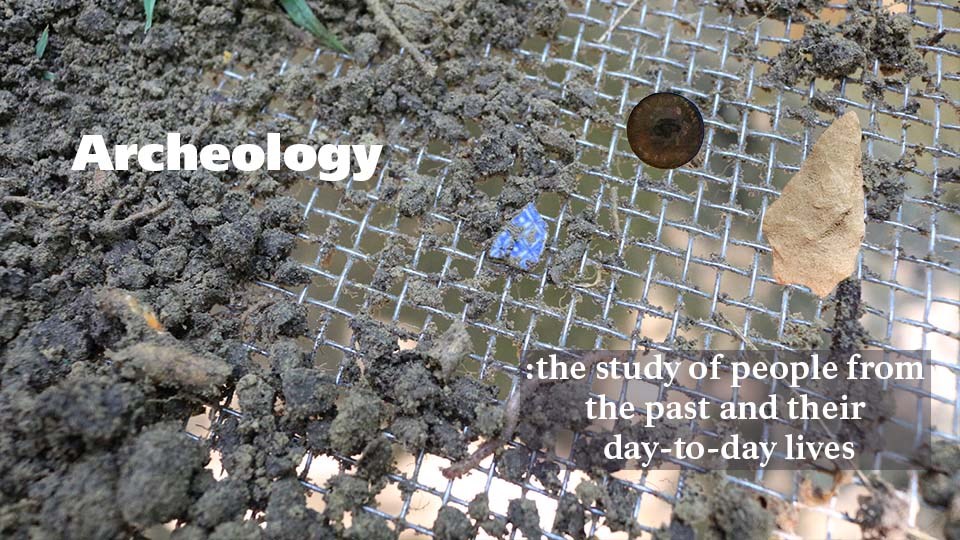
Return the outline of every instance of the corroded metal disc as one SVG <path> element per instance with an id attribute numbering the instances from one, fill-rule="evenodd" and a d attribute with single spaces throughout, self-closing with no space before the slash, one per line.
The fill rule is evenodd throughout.
<path id="1" fill-rule="evenodd" d="M 671 169 L 684 165 L 696 156 L 702 144 L 704 135 L 704 125 L 701 113 L 693 102 L 677 93 L 662 92 L 649 95 L 640 101 L 632 110 L 627 121 L 627 137 L 632 150 L 644 163 L 660 169 Z"/>

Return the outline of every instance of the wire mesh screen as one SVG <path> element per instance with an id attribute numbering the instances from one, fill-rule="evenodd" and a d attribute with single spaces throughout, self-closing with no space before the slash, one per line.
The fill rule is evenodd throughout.
<path id="1" fill-rule="evenodd" d="M 761 232 L 762 217 L 836 113 L 808 107 L 828 93 L 837 109 L 858 111 L 863 127 L 865 156 L 911 162 L 902 173 L 905 195 L 887 220 L 869 220 L 855 276 L 862 280 L 868 346 L 891 351 L 928 350 L 933 367 L 932 408 L 935 437 L 957 440 L 960 433 L 957 247 L 960 242 L 960 191 L 947 168 L 957 163 L 960 8 L 952 3 L 907 1 L 906 10 L 914 19 L 913 37 L 928 73 L 902 85 L 881 83 L 880 100 L 864 97 L 878 91 L 850 78 L 837 83 L 818 80 L 799 87 L 765 89 L 758 83 L 781 47 L 803 34 L 800 24 L 750 16 L 735 17 L 711 4 L 687 1 L 597 2 L 573 3 L 559 35 L 551 41 L 531 39 L 509 54 L 488 47 L 487 55 L 504 55 L 528 77 L 565 93 L 571 80 L 588 81 L 599 108 L 613 116 L 614 126 L 579 117 L 562 107 L 555 123 L 576 133 L 576 162 L 583 165 L 569 199 L 543 192 L 535 201 L 549 228 L 543 262 L 528 272 L 503 273 L 482 246 L 462 237 L 463 217 L 434 207 L 427 211 L 433 226 L 423 231 L 417 218 L 405 218 L 382 198 L 386 175 L 398 169 L 438 178 L 436 197 L 443 191 L 451 158 L 460 149 L 440 140 L 419 147 L 392 140 L 377 177 L 366 183 L 321 183 L 306 178 L 294 188 L 307 224 L 294 256 L 313 277 L 309 285 L 292 288 L 261 282 L 268 293 L 288 296 L 307 307 L 311 328 L 301 342 L 318 364 L 338 371 L 345 356 L 357 353 L 348 322 L 362 311 L 418 334 L 447 328 L 454 321 L 465 321 L 475 349 L 461 370 L 497 384 L 503 401 L 517 388 L 518 357 L 532 349 L 704 349 L 796 349 L 795 333 L 807 330 L 829 336 L 828 303 L 801 287 L 779 285 L 770 274 L 770 249 Z M 523 483 L 504 481 L 491 457 L 462 479 L 448 480 L 439 473 L 446 459 L 424 453 L 400 457 L 400 472 L 366 511 L 385 518 L 402 536 L 429 535 L 439 507 L 448 503 L 463 509 L 479 491 L 491 493 L 491 510 L 504 515 L 508 499 L 523 497 L 536 501 L 544 534 L 549 537 L 558 498 L 584 479 L 562 450 L 534 455 L 561 465 L 560 491 L 548 490 L 529 475 Z M 630 110 L 644 95 L 671 90 L 699 104 L 705 121 L 704 150 L 695 162 L 668 172 L 643 166 L 630 151 L 623 125 Z M 797 495 L 799 472 L 773 472 L 731 475 L 733 482 L 795 505 L 800 517 L 799 536 L 838 538 L 859 537 L 859 528 L 851 523 L 856 492 L 821 506 L 804 505 Z M 683 489 L 687 470 L 670 466 L 664 470 L 628 471 L 611 479 L 639 495 L 633 512 L 643 531 L 650 533 L 670 519 L 671 506 Z M 585 211 L 591 215 L 598 229 L 559 286 L 547 273 L 553 261 L 569 243 L 568 224 Z M 393 239 L 405 238 L 397 285 L 370 302 L 371 282 L 384 263 L 377 254 Z M 338 468 L 354 464 L 349 457 L 308 456 L 301 467 L 302 483 L 317 493 Z M 307 131 L 350 142 L 349 134 L 321 118 L 301 117 L 296 107 L 277 102 L 262 113 L 294 120 Z M 909 497 L 917 527 L 939 535 L 938 515 L 919 499 L 916 473 L 900 483 Z M 334 79 L 359 68 L 349 57 L 318 50 L 307 58 Z M 232 85 L 258 74 L 227 70 L 219 88 L 229 97 Z M 819 16 L 836 23 L 848 16 L 844 5 L 830 5 Z M 594 519 L 591 533 L 605 538 L 612 533 Z M 471 310 L 475 298 L 489 298 L 484 310 Z M 493 180 L 482 188 L 495 194 L 503 185 Z M 228 405 L 210 416 L 240 414 Z M 877 63 L 873 78 L 883 80 Z"/>

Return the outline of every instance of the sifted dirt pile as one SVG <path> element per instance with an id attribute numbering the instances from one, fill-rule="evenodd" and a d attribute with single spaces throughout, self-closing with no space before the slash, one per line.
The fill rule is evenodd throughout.
<path id="1" fill-rule="evenodd" d="M 374 63 L 339 81 L 323 81 L 312 66 L 295 66 L 283 77 L 275 75 L 279 61 L 310 40 L 272 1 L 202 2 L 158 2 L 152 28 L 144 34 L 142 6 L 109 2 L 17 2 L 4 6 L 0 32 L 0 290 L 4 300 L 0 314 L 0 536 L 126 537 L 168 520 L 179 520 L 178 538 L 258 538 L 262 530 L 242 521 L 247 510 L 263 511 L 268 538 L 299 537 L 306 528 L 318 536 L 391 537 L 385 522 L 357 514 L 347 531 L 341 515 L 371 501 L 392 469 L 392 444 L 379 436 L 381 427 L 392 425 L 404 444 L 455 457 L 466 452 L 461 427 L 475 422 L 494 394 L 486 385 L 452 374 L 462 352 L 444 349 L 408 355 L 372 343 L 371 371 L 337 403 L 339 389 L 303 355 L 293 339 L 307 331 L 304 307 L 254 294 L 246 285 L 256 278 L 294 285 L 310 279 L 286 258 L 300 229 L 299 206 L 280 192 L 295 178 L 282 173 L 141 172 L 71 172 L 70 164 L 81 134 L 100 133 L 110 144 L 161 140 L 166 131 L 177 131 L 194 144 L 247 142 L 248 132 L 280 131 L 289 141 L 298 138 L 296 125 L 257 114 L 276 94 L 313 105 L 325 122 L 380 137 L 392 134 L 400 116 L 416 116 L 404 129 L 408 136 L 468 138 L 463 117 L 481 124 L 487 132 L 460 161 L 460 183 L 444 191 L 447 209 L 472 198 L 473 236 L 483 241 L 491 213 L 524 205 L 538 189 L 570 182 L 548 157 L 572 160 L 572 136 L 547 127 L 559 92 L 535 87 L 502 61 L 476 58 L 483 43 L 510 48 L 532 33 L 553 34 L 565 15 L 564 3 L 555 0 L 533 5 L 483 0 L 466 9 L 442 2 L 428 10 L 402 2 L 380 6 L 439 65 L 436 77 L 425 77 L 408 57 L 396 56 L 395 36 L 369 12 L 374 4 L 352 1 L 316 6 L 319 17 L 352 48 L 360 64 Z M 327 512 L 308 512 L 294 469 L 307 449 L 361 455 L 359 472 L 330 480 Z M 235 391 L 244 415 L 217 425 L 212 440 L 230 477 L 218 483 L 205 467 L 210 449 L 182 433 L 182 421 Z M 266 74 L 241 82 L 231 96 L 217 94 L 202 83 L 202 72 L 222 69 L 227 50 L 234 61 L 255 63 Z M 478 198 L 472 175 L 502 175 L 514 171 L 516 188 L 499 199 Z M 259 368 L 241 342 L 253 337 L 270 352 L 270 367 Z M 423 193 L 397 182 L 394 196 L 415 210 Z M 409 391 L 373 393 L 378 381 L 396 375 Z M 43 28 L 49 28 L 49 43 L 39 59 L 34 48 Z M 516 130 L 516 121 L 535 127 L 529 132 Z"/>

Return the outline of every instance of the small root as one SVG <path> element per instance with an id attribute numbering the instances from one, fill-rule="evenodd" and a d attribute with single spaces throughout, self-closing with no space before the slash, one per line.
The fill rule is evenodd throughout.
<path id="1" fill-rule="evenodd" d="M 504 445 L 506 441 L 511 440 L 518 424 L 521 405 L 526 399 L 541 383 L 541 379 L 535 377 L 528 379 L 525 374 L 520 374 L 523 379 L 506 403 L 503 414 L 504 424 L 499 436 L 486 441 L 472 454 L 466 458 L 453 464 L 442 471 L 443 476 L 449 479 L 458 478 L 477 466 L 484 459 L 495 452 Z"/>
<path id="2" fill-rule="evenodd" d="M 190 138 L 190 144 L 199 144 L 200 138 L 210 126 L 213 122 L 213 118 L 217 111 L 220 103 L 214 103 L 210 109 L 204 122 L 195 129 Z"/>
<path id="3" fill-rule="evenodd" d="M 508 441 L 512 440 L 519 422 L 521 406 L 526 400 L 545 380 L 537 377 L 527 379 L 525 374 L 520 372 L 519 376 L 524 378 L 508 399 L 503 412 L 504 424 L 499 436 L 486 441 L 471 455 L 442 470 L 443 477 L 452 480 L 460 477 L 479 465 L 482 460 L 496 452 Z M 591 372 L 595 364 L 602 359 L 611 357 L 615 354 L 607 351 L 595 351 L 584 356 L 583 361 L 587 373 Z"/>
<path id="4" fill-rule="evenodd" d="M 442 470 L 443 476 L 449 480 L 457 479 L 479 465 L 482 460 L 491 455 L 497 450 L 502 447 L 505 442 L 503 438 L 497 437 L 486 441 L 473 453 L 469 456 L 461 460 Z"/>
<path id="5" fill-rule="evenodd" d="M 633 0 L 629 6 L 621 13 L 613 23 L 601 37 L 599 41 L 600 43 L 607 41 L 612 34 L 621 23 L 626 16 L 639 2 L 639 0 Z"/>
<path id="6" fill-rule="evenodd" d="M 603 267 L 599 263 L 595 263 L 595 267 L 596 271 L 593 280 L 590 282 L 582 282 L 573 284 L 574 287 L 585 288 L 594 288 L 602 284 L 603 276 Z"/>
<path id="7" fill-rule="evenodd" d="M 420 49 L 403 34 L 386 12 L 381 4 L 380 0 L 366 0 L 366 4 L 368 9 L 374 16 L 375 21 L 385 29 L 393 40 L 402 48 L 409 51 L 415 60 L 430 78 L 434 77 L 437 69 L 435 65 L 427 59 Z"/>
<path id="8" fill-rule="evenodd" d="M 622 231 L 619 216 L 619 203 L 618 188 L 614 186 L 610 191 L 610 199 L 613 223 L 614 229 L 618 238 L 622 236 Z"/>
<path id="9" fill-rule="evenodd" d="M 130 215 L 119 222 L 125 226 L 127 225 L 131 225 L 142 220 L 149 219 L 164 211 L 171 206 L 171 202 L 169 200 L 161 203 L 151 208 L 145 209 Z"/>
<path id="10" fill-rule="evenodd" d="M 114 206 L 109 213 L 107 218 L 94 224 L 97 233 L 104 234 L 111 234 L 120 231 L 141 221 L 149 219 L 156 216 L 168 209 L 172 204 L 170 199 L 150 208 L 145 209 L 130 215 L 120 220 L 113 219 L 122 203 L 121 202 Z"/>
<path id="11" fill-rule="evenodd" d="M 55 208 L 56 206 L 34 200 L 30 198 L 22 196 L 14 196 L 4 196 L 2 200 L 5 203 L 19 204 L 25 206 L 45 210 L 50 210 Z"/>

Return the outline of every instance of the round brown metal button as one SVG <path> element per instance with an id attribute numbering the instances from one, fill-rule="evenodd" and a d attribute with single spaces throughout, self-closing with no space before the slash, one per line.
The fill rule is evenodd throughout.
<path id="1" fill-rule="evenodd" d="M 632 150 L 645 164 L 662 169 L 671 169 L 684 165 L 696 156 L 702 144 L 704 135 L 704 126 L 701 113 L 693 102 L 678 94 L 666 92 L 652 94 L 642 99 L 632 110 L 627 121 L 627 137 Z"/>

